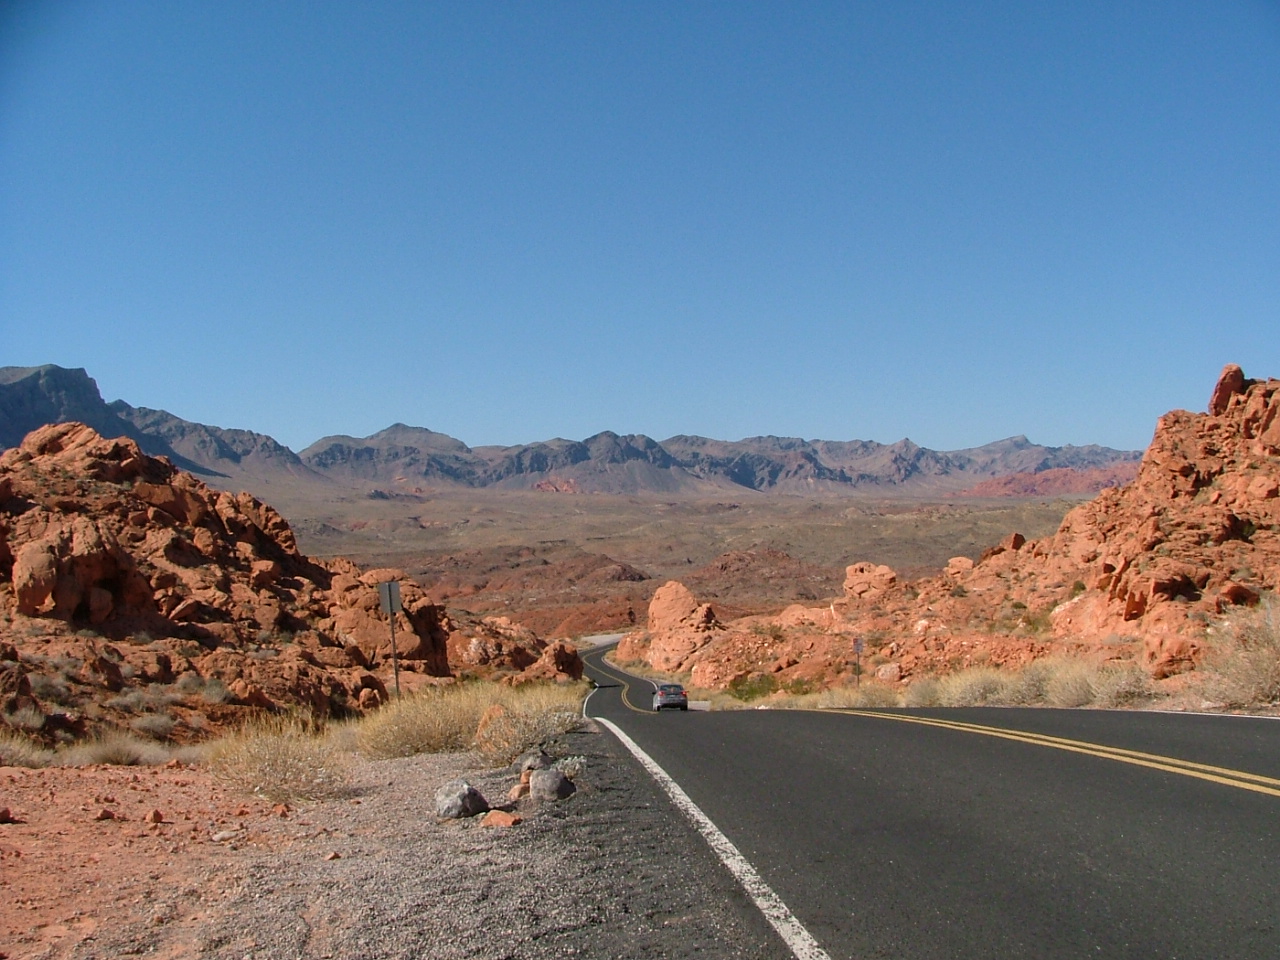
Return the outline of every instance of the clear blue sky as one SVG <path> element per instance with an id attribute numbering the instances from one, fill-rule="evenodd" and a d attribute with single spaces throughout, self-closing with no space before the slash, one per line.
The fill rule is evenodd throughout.
<path id="1" fill-rule="evenodd" d="M 625 432 L 912 440 L 947 450 L 1023 433 L 1040 442 L 1145 447 L 1158 414 L 1175 407 L 1202 409 L 1221 365 L 1239 361 L 1250 376 L 1280 376 L 1280 3 L 1257 0 L 1054 2 L 399 2 L 42 2 L 0 5 L 0 365 L 85 366 L 106 395 L 222 426 L 256 428 L 298 449 L 327 433 L 369 434 L 397 420 L 434 428 L 476 445 Z"/>

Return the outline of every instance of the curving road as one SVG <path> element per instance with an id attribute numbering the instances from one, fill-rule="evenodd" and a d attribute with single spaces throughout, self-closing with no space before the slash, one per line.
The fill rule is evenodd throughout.
<path id="1" fill-rule="evenodd" d="M 731 840 L 832 958 L 1135 958 L 1274 959 L 1280 956 L 1280 722 L 1269 719 L 1132 712 L 999 709 L 859 711 L 648 712 L 652 686 L 603 662 L 604 648 L 586 655 L 587 674 L 603 686 L 588 699 L 587 714 L 612 720 L 648 753 Z"/>

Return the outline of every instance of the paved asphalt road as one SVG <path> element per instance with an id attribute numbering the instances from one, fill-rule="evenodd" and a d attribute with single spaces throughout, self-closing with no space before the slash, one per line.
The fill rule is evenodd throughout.
<path id="1" fill-rule="evenodd" d="M 745 855 L 833 959 L 967 960 L 971 958 L 1108 958 L 1240 960 L 1280 958 L 1280 720 L 1126 712 L 1022 709 L 906 710 L 850 713 L 821 711 L 648 712 L 652 686 L 602 663 L 601 649 L 587 655 L 588 675 L 603 685 L 588 702 L 588 714 L 613 720 L 659 763 Z M 955 723 L 1027 733 L 1013 740 Z M 1045 735 L 1072 740 L 1065 750 L 1046 745 Z M 1127 750 L 1122 761 L 1089 745 Z"/>

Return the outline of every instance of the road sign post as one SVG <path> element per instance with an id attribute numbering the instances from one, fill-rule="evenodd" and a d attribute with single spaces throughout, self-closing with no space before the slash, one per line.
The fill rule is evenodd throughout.
<path id="1" fill-rule="evenodd" d="M 390 626 L 390 639 L 393 665 L 394 683 L 397 697 L 400 697 L 400 689 L 397 652 L 395 638 L 395 614 L 402 610 L 400 591 L 400 585 L 396 580 L 378 583 L 381 610 L 388 615 Z"/>
<path id="2" fill-rule="evenodd" d="M 854 640 L 855 664 L 855 687 L 860 688 L 861 664 L 860 660 L 863 649 L 863 639 L 857 636 Z"/>

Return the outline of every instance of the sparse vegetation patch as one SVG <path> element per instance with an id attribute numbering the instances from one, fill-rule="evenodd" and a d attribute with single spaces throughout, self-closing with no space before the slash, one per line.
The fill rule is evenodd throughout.
<path id="1" fill-rule="evenodd" d="M 349 755 L 312 723 L 296 717 L 268 717 L 245 726 L 235 733 L 213 744 L 210 749 L 209 768 L 214 775 L 247 792 L 275 801 L 331 799 L 345 794 L 349 786 Z"/>
<path id="2" fill-rule="evenodd" d="M 527 684 L 514 687 L 478 682 L 431 688 L 393 701 L 359 722 L 355 728 L 355 740 L 359 751 L 369 757 L 380 758 L 465 750 L 476 746 L 487 760 L 503 764 L 531 746 L 577 724 L 584 687 L 579 684 Z M 478 744 L 476 737 L 481 718 L 493 707 L 503 708 L 491 720 L 485 735 Z"/>
<path id="3" fill-rule="evenodd" d="M 1273 596 L 1264 598 L 1256 607 L 1240 611 L 1213 626 L 1208 633 L 1209 650 L 1203 665 L 1201 686 L 1210 701 L 1227 707 L 1248 709 L 1280 704 L 1280 605 Z"/>

